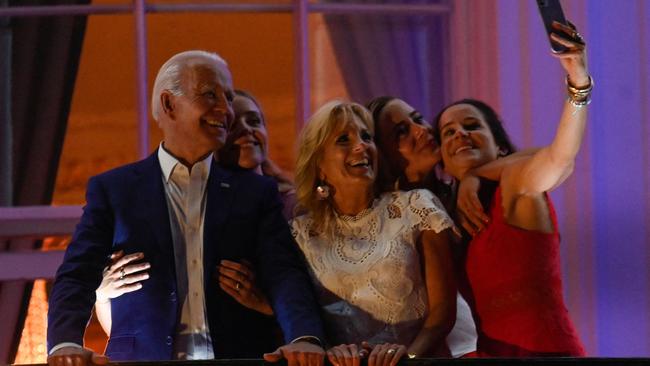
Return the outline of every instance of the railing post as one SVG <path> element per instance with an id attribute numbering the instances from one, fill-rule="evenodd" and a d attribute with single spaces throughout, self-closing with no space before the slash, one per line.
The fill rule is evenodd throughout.
<path id="1" fill-rule="evenodd" d="M 308 12 L 308 0 L 293 0 L 294 7 L 293 12 L 293 26 L 294 36 L 295 80 L 296 110 L 296 130 L 297 134 L 301 130 L 303 125 L 310 114 L 310 79 L 309 58 L 308 39 L 309 35 Z"/>
<path id="2" fill-rule="evenodd" d="M 146 17 L 146 5 L 145 0 L 134 0 L 134 14 L 136 30 L 136 52 L 137 72 L 136 76 L 137 80 L 138 140 L 138 157 L 143 158 L 147 157 L 149 153 L 149 145 L 148 102 L 147 61 L 147 40 Z"/>

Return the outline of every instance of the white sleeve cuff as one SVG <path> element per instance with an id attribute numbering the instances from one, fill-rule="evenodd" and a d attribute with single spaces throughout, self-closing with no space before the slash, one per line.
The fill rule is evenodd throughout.
<path id="1" fill-rule="evenodd" d="M 53 346 L 48 355 L 50 355 L 54 352 L 62 348 L 67 347 L 71 347 L 84 348 L 80 345 L 72 342 L 63 342 Z"/>
<path id="2" fill-rule="evenodd" d="M 318 337 L 314 336 L 306 335 L 305 336 L 301 336 L 296 338 L 290 342 L 291 344 L 303 341 L 307 342 L 323 347 L 323 345 L 321 341 Z"/>

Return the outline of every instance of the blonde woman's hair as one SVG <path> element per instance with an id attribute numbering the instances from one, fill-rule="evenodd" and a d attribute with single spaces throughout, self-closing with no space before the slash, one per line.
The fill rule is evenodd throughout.
<path id="1" fill-rule="evenodd" d="M 319 232 L 328 232 L 331 228 L 331 224 L 334 217 L 334 210 L 331 203 L 331 195 L 328 199 L 320 200 L 315 192 L 317 186 L 322 183 L 320 179 L 320 165 L 322 161 L 325 143 L 332 134 L 343 129 L 347 123 L 355 118 L 359 120 L 367 127 L 371 134 L 375 134 L 371 115 L 365 107 L 357 103 L 334 100 L 325 104 L 318 109 L 307 122 L 300 134 L 298 141 L 298 151 L 295 169 L 295 182 L 298 210 L 311 214 L 314 225 L 313 229 Z"/>

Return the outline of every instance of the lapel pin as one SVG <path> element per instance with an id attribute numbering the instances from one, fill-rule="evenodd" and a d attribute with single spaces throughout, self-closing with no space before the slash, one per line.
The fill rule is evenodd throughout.
<path id="1" fill-rule="evenodd" d="M 223 188 L 230 188 L 230 185 L 227 183 L 221 182 L 220 185 Z"/>

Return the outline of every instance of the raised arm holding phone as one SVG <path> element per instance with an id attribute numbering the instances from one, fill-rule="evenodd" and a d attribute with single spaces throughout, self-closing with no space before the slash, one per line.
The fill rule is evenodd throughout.
<path id="1" fill-rule="evenodd" d="M 487 165 L 513 153 L 514 149 L 496 112 L 482 101 L 466 99 L 455 102 L 443 109 L 433 123 L 439 141 L 445 170 L 460 182 L 459 192 L 467 184 L 476 185 L 479 176 L 496 181 L 483 187 L 483 204 L 487 206 L 487 222 L 482 230 L 475 233 L 469 243 L 465 268 L 468 284 L 466 294 L 478 323 L 478 356 L 503 357 L 584 356 L 584 350 L 563 300 L 560 259 L 560 239 L 555 212 L 548 192 L 560 185 L 571 173 L 583 138 L 593 82 L 588 73 L 585 43 L 573 25 L 553 22 L 550 38 L 553 43 L 562 46 L 565 50 L 553 52 L 566 72 L 567 100 L 564 104 L 554 139 L 550 144 L 516 159 L 504 159 L 500 171 L 484 169 Z M 461 213 L 470 216 L 472 212 L 484 208 L 477 199 L 460 201 L 457 208 Z"/>

